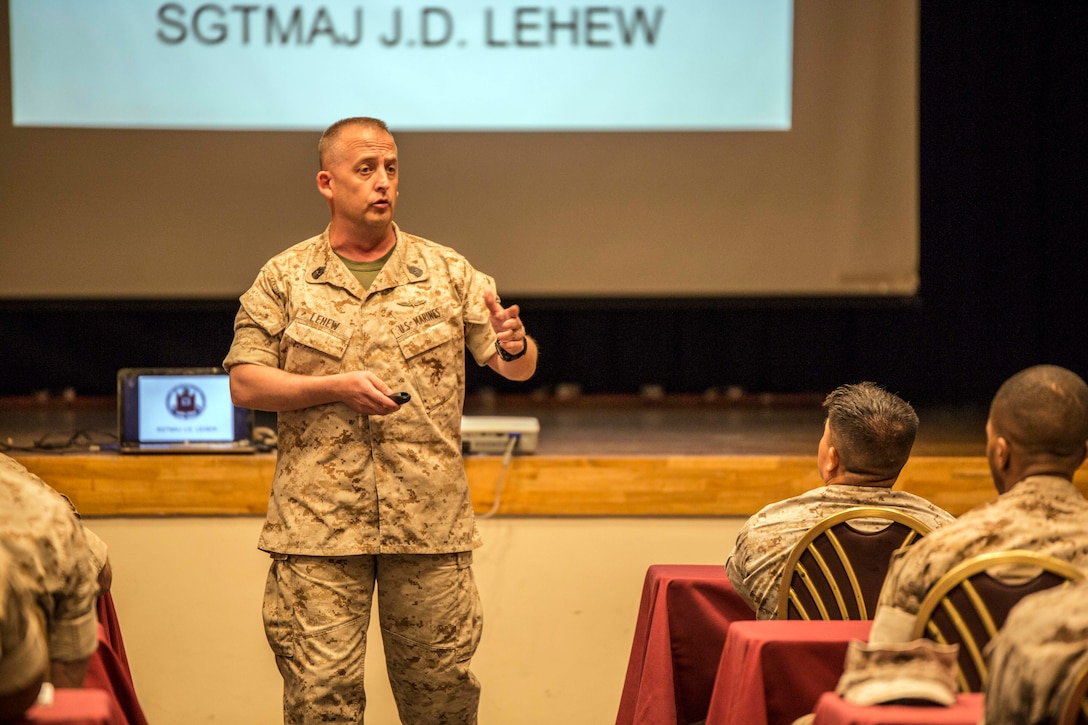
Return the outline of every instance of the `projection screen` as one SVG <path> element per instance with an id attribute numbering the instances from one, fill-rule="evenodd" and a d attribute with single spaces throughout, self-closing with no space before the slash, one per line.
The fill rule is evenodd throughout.
<path id="1" fill-rule="evenodd" d="M 314 185 L 317 137 L 330 122 L 348 115 L 382 116 L 397 134 L 402 176 L 398 221 L 404 229 L 456 248 L 497 279 L 505 297 L 670 297 L 911 295 L 917 290 L 917 4 L 892 0 L 678 0 L 659 4 L 623 1 L 604 5 L 524 5 L 476 2 L 167 3 L 141 0 L 4 0 L 5 41 L 0 158 L 0 298 L 230 298 L 245 290 L 267 257 L 323 229 L 328 212 Z"/>

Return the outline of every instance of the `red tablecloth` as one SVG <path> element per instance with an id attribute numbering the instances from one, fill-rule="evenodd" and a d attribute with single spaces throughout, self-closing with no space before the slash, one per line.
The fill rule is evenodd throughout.
<path id="1" fill-rule="evenodd" d="M 26 714 L 25 718 L 18 722 L 22 725 L 124 725 L 125 719 L 108 693 L 97 689 L 56 689 L 54 693 L 54 703 L 50 706 L 35 705 Z"/>
<path id="2" fill-rule="evenodd" d="M 851 705 L 832 692 L 823 694 L 816 705 L 814 725 L 978 725 L 983 715 L 984 702 L 982 693 L 960 693 L 955 704 L 949 707 L 910 706 L 894 705 L 863 706 Z"/>
<path id="3" fill-rule="evenodd" d="M 723 649 L 705 725 L 790 725 L 796 718 L 812 712 L 821 694 L 834 690 L 842 673 L 848 642 L 853 639 L 867 640 L 872 621 L 771 621 L 737 622 L 730 626 Z"/>
<path id="4" fill-rule="evenodd" d="M 147 725 L 147 721 L 137 698 L 112 597 L 108 593 L 98 598 L 98 646 L 89 663 L 83 687 L 100 689 L 108 694 L 116 704 L 116 708 L 121 714 L 120 725 Z"/>
<path id="5" fill-rule="evenodd" d="M 726 575 L 723 565 L 652 565 L 646 574 L 627 672 L 616 723 L 620 725 L 687 725 L 705 718 L 726 632 L 731 622 L 754 620 L 754 613 L 734 590 Z"/>

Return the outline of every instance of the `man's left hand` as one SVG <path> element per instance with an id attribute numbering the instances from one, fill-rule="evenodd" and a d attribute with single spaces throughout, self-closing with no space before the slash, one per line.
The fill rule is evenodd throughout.
<path id="1" fill-rule="evenodd" d="M 498 342 L 510 353 L 517 353 L 527 344 L 525 327 L 520 318 L 520 307 L 515 304 L 507 308 L 503 308 L 492 291 L 488 290 L 484 294 L 485 301 L 490 311 L 490 319 L 493 329 L 497 335 Z"/>

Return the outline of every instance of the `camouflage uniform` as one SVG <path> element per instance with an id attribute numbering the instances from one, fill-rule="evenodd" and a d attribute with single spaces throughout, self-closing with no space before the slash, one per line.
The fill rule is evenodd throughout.
<path id="1" fill-rule="evenodd" d="M 8 458 L 0 464 L 0 537 L 7 546 L 42 612 L 48 637 L 50 658 L 69 663 L 89 658 L 97 647 L 97 622 L 95 604 L 98 594 L 95 568 L 83 529 L 67 500 L 17 463 Z"/>
<path id="2" fill-rule="evenodd" d="M 934 529 L 954 520 L 951 515 L 919 496 L 907 492 L 878 487 L 835 484 L 814 489 L 795 497 L 768 505 L 748 520 L 738 535 L 732 552 L 726 562 L 727 574 L 735 589 L 756 612 L 759 619 L 776 619 L 780 584 L 784 566 L 795 544 L 817 523 L 827 517 L 853 507 L 864 506 L 879 506 L 897 509 L 915 517 Z M 880 527 L 865 526 L 864 522 L 856 527 L 860 530 L 873 530 Z"/>
<path id="3" fill-rule="evenodd" d="M 48 654 L 40 616 L 36 610 L 30 590 L 6 546 L 0 541 L 0 698 L 29 689 L 47 671 Z"/>
<path id="4" fill-rule="evenodd" d="M 64 500 L 72 512 L 79 518 L 80 516 L 74 504 L 67 496 L 55 490 L 35 474 L 31 472 L 16 460 L 0 453 L 0 470 L 5 469 L 28 481 L 33 481 L 50 491 Z M 83 530 L 86 541 L 90 551 L 93 566 L 97 576 L 107 561 L 108 555 L 108 546 L 101 538 L 84 525 Z"/>
<path id="5" fill-rule="evenodd" d="M 1051 476 L 1032 476 L 1023 480 L 995 500 L 979 506 L 960 516 L 954 523 L 934 532 L 906 550 L 895 554 L 881 594 L 869 642 L 907 640 L 922 600 L 938 579 L 964 560 L 980 554 L 1015 549 L 1026 549 L 1054 556 L 1081 566 L 1088 566 L 1088 502 L 1070 480 Z"/>
<path id="6" fill-rule="evenodd" d="M 1071 586 L 1054 588 L 1027 597 L 1014 607 L 1002 628 L 988 646 L 987 655 L 990 673 L 985 696 L 985 721 L 987 725 L 1021 725 L 1027 723 L 1057 723 L 1065 696 L 1074 684 L 1072 677 L 1088 660 L 1088 580 Z"/>
<path id="7" fill-rule="evenodd" d="M 468 668 L 482 628 L 478 597 L 471 569 L 471 550 L 480 545 L 460 447 L 466 345 L 481 366 L 495 353 L 495 337 L 483 293 L 495 284 L 454 251 L 394 228 L 397 241 L 391 256 L 367 291 L 332 251 L 326 231 L 270 259 L 241 300 L 233 343 L 223 367 L 250 362 L 310 376 L 369 369 L 396 391 L 408 391 L 413 399 L 393 415 L 363 416 L 340 402 L 279 413 L 279 450 L 267 515 L 258 546 L 274 555 L 265 596 L 265 628 L 285 682 L 285 720 L 292 722 L 362 721 L 365 638 L 375 581 L 389 673 L 403 723 L 474 723 L 480 688 Z"/>

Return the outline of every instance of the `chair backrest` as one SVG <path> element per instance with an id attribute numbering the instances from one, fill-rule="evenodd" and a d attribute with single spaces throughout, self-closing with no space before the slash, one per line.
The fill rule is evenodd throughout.
<path id="1" fill-rule="evenodd" d="M 914 517 L 895 509 L 880 507 L 854 507 L 825 518 L 808 531 L 792 549 L 784 568 L 780 587 L 777 613 L 778 619 L 866 620 L 871 618 L 894 551 L 919 539 L 930 532 L 930 527 Z M 890 522 L 879 530 L 870 532 L 856 529 L 850 522 L 857 523 L 859 519 L 882 520 Z"/>
<path id="2" fill-rule="evenodd" d="M 1070 686 L 1066 693 L 1058 711 L 1057 725 L 1083 725 L 1088 722 L 1088 658 L 1084 658 L 1078 667 L 1070 673 Z"/>
<path id="3" fill-rule="evenodd" d="M 923 599 L 914 623 L 913 638 L 925 637 L 941 643 L 958 643 L 960 647 L 957 678 L 962 692 L 981 692 L 989 675 L 983 653 L 986 646 L 1003 624 L 1013 606 L 1028 594 L 1084 578 L 1084 571 L 1061 559 L 1027 550 L 1010 550 L 983 554 L 966 560 L 955 567 L 937 581 Z M 989 572 L 1006 568 L 1006 576 L 1000 579 Z M 1017 577 L 1009 578 L 1009 567 L 1016 567 Z"/>

